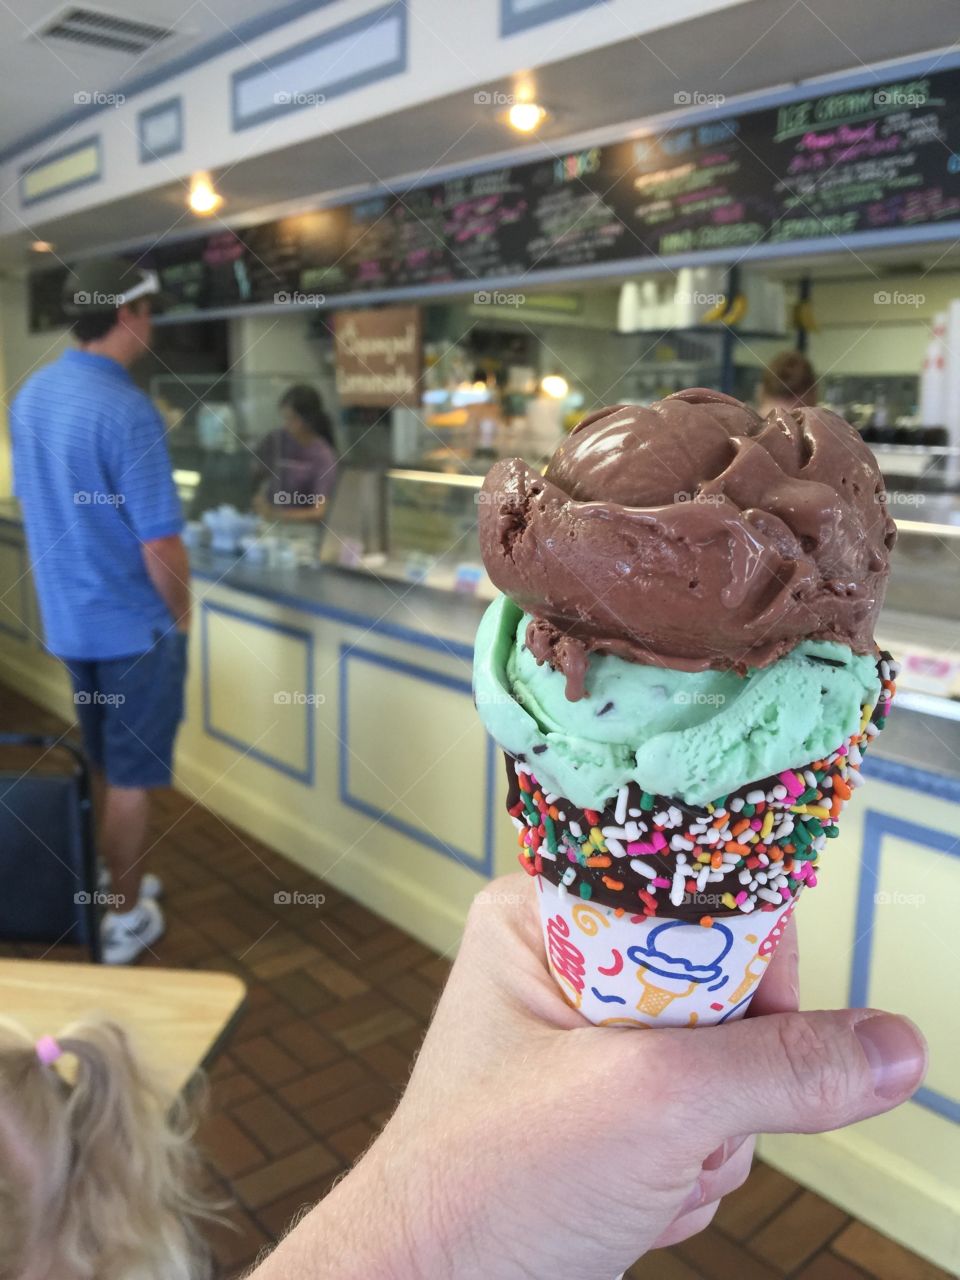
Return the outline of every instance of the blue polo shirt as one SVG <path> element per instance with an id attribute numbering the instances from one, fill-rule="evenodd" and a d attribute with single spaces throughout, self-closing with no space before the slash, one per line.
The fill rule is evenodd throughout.
<path id="1" fill-rule="evenodd" d="M 104 660 L 144 653 L 171 624 L 171 615 L 146 573 L 141 544 L 181 532 L 183 520 L 166 443 L 165 424 L 151 402 L 121 365 L 107 357 L 72 349 L 27 379 L 10 410 L 15 492 L 21 503 L 31 563 L 48 649 L 62 659 Z"/>

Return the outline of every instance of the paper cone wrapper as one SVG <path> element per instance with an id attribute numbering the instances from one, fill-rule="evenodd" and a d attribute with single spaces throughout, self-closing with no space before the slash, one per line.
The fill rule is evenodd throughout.
<path id="1" fill-rule="evenodd" d="M 796 905 L 796 898 L 780 911 L 761 911 L 718 918 L 708 927 L 685 920 L 633 916 L 572 896 L 563 888 L 537 876 L 538 899 L 548 965 L 567 1002 L 596 1026 L 687 1027 L 712 1025 L 743 1017 Z"/>

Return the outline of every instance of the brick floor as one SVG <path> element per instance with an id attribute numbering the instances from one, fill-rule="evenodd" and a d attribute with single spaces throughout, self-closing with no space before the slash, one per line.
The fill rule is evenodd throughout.
<path id="1" fill-rule="evenodd" d="M 230 1200 L 229 1226 L 210 1229 L 221 1280 L 237 1278 L 282 1234 L 298 1212 L 324 1195 L 376 1136 L 402 1090 L 449 965 L 421 944 L 235 827 L 174 791 L 158 794 L 151 836 L 158 841 L 150 866 L 164 878 L 169 931 L 143 964 L 231 970 L 247 982 L 249 1001 L 233 1036 L 211 1069 L 208 1108 L 198 1133 L 215 1192 Z M 745 1186 L 726 1199 L 710 1229 L 676 1247 L 650 1254 L 627 1273 L 631 1280 L 947 1280 L 942 1272 L 759 1161 Z M 0 687 L 0 730 L 62 731 L 64 724 L 11 690 Z M 292 889 L 326 895 L 322 908 L 274 901 L 275 892 Z M 2 765 L 29 767 L 35 757 L 2 749 Z M 52 955 L 74 960 L 76 953 L 61 945 Z"/>

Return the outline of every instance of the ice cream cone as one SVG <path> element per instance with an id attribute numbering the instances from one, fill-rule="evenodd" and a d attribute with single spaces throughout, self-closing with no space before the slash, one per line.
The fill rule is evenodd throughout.
<path id="1" fill-rule="evenodd" d="M 897 666 L 873 641 L 896 530 L 884 507 L 883 479 L 874 457 L 847 422 L 819 408 L 773 412 L 762 419 L 748 406 L 717 392 L 694 387 L 651 405 L 602 408 L 581 421 L 540 473 L 519 458 L 498 461 L 484 482 L 479 522 L 481 549 L 490 578 L 504 594 L 487 609 L 475 645 L 474 686 L 478 711 L 508 760 L 508 810 L 517 829 L 521 864 L 537 881 L 548 963 L 566 999 L 593 1022 L 618 1026 L 701 1026 L 744 1015 L 801 892 L 817 885 L 819 862 L 860 779 L 861 758 L 889 712 Z"/>
<path id="2" fill-rule="evenodd" d="M 614 1026 L 686 1027 L 711 1025 L 743 1016 L 796 904 L 791 902 L 780 912 L 766 912 L 717 920 L 709 928 L 683 921 L 634 916 L 573 898 L 566 890 L 538 877 L 538 900 L 549 967 L 567 1002 L 595 1024 Z"/>

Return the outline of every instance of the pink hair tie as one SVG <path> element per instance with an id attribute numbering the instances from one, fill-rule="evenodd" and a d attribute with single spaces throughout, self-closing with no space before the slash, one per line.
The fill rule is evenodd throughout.
<path id="1" fill-rule="evenodd" d="M 46 1066 L 51 1066 L 62 1056 L 63 1051 L 60 1045 L 52 1036 L 46 1035 L 37 1040 L 35 1050 L 40 1063 Z"/>

